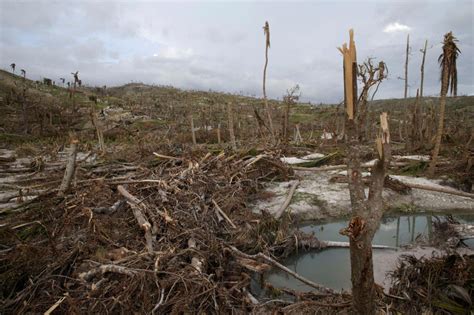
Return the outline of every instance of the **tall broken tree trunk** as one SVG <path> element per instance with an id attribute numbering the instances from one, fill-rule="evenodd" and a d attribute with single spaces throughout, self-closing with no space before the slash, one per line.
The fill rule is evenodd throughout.
<path id="1" fill-rule="evenodd" d="M 263 92 L 264 102 L 268 120 L 269 128 L 271 136 L 272 144 L 275 144 L 276 140 L 275 138 L 275 134 L 273 126 L 273 122 L 271 113 L 271 109 L 268 103 L 266 92 L 266 74 L 268 63 L 268 50 L 270 47 L 270 33 L 269 26 L 268 22 L 265 22 L 265 24 L 263 28 L 266 39 L 265 48 L 265 62 L 263 74 Z"/>
<path id="2" fill-rule="evenodd" d="M 415 101 L 412 110 L 411 117 L 410 130 L 409 135 L 407 138 L 406 146 L 407 150 L 414 150 L 417 146 L 417 142 L 419 141 L 420 137 L 419 135 L 420 131 L 420 125 L 419 100 L 419 89 L 417 89 L 417 92 Z"/>
<path id="3" fill-rule="evenodd" d="M 383 212 L 382 194 L 384 181 L 391 156 L 389 131 L 388 127 L 387 114 L 383 112 L 380 117 L 381 131 L 376 141 L 379 159 L 372 170 L 371 180 L 368 199 L 366 199 L 362 177 L 361 166 L 362 144 L 359 137 L 360 129 L 357 101 L 357 72 L 356 49 L 353 37 L 353 31 L 351 28 L 349 47 L 345 44 L 339 49 L 343 55 L 344 65 L 344 87 L 346 114 L 346 147 L 348 159 L 347 164 L 347 170 L 352 212 L 352 218 L 348 227 L 339 231 L 350 238 L 351 272 L 353 307 L 356 314 L 375 314 L 375 287 L 373 271 L 372 250 L 371 242 L 380 222 Z"/>
<path id="4" fill-rule="evenodd" d="M 221 144 L 221 123 L 218 123 L 217 130 L 217 140 L 218 144 Z"/>
<path id="5" fill-rule="evenodd" d="M 58 192 L 58 196 L 62 196 L 66 193 L 70 186 L 70 184 L 74 175 L 75 171 L 76 158 L 77 152 L 77 146 L 78 140 L 74 139 L 71 142 L 69 150 L 69 155 L 64 175 Z"/>
<path id="6" fill-rule="evenodd" d="M 235 140 L 234 124 L 233 113 L 232 109 L 231 104 L 232 103 L 228 102 L 227 103 L 228 121 L 228 125 L 229 133 L 232 149 L 235 151 L 237 151 L 236 139 Z"/>
<path id="7" fill-rule="evenodd" d="M 104 140 L 103 131 L 97 120 L 97 117 L 94 109 L 92 106 L 90 116 L 91 114 L 91 120 L 94 127 L 95 128 L 100 150 L 102 154 L 105 154 L 105 144 Z"/>
<path id="8" fill-rule="evenodd" d="M 192 114 L 190 118 L 191 132 L 193 145 L 196 145 L 197 143 L 196 139 L 194 123 L 193 117 Z"/>
<path id="9" fill-rule="evenodd" d="M 425 40 L 425 42 L 424 49 L 421 50 L 422 54 L 423 54 L 421 66 L 421 74 L 420 91 L 420 98 L 424 97 L 423 96 L 424 75 L 424 67 L 426 54 L 427 48 L 427 40 Z"/>
<path id="10" fill-rule="evenodd" d="M 408 88 L 408 70 L 409 52 L 409 35 L 408 33 L 407 38 L 406 55 L 405 66 L 404 87 L 404 96 L 405 100 L 407 98 Z"/>

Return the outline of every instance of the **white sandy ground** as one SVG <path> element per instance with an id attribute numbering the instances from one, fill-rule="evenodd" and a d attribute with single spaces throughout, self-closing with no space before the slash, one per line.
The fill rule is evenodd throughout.
<path id="1" fill-rule="evenodd" d="M 374 273 L 374 279 L 376 283 L 382 286 L 387 294 L 391 284 L 391 278 L 387 275 L 398 267 L 401 255 L 412 255 L 419 259 L 420 257 L 430 258 L 436 255 L 442 255 L 443 251 L 437 248 L 431 247 L 414 247 L 414 248 L 396 251 L 386 250 L 374 251 L 373 255 Z M 474 254 L 474 250 L 467 248 L 457 248 L 455 251 L 462 255 L 466 254 L 470 255 Z"/>
<path id="2" fill-rule="evenodd" d="M 337 174 L 345 175 L 347 171 L 334 171 L 315 172 L 305 171 L 295 171 L 300 178 L 300 182 L 287 210 L 294 216 L 302 220 L 318 220 L 345 216 L 350 214 L 350 197 L 347 183 L 331 183 L 328 179 Z M 384 201 L 387 207 L 403 209 L 417 209 L 436 212 L 459 210 L 463 211 L 470 210 L 474 211 L 474 200 L 471 198 L 418 189 L 414 189 L 407 195 L 402 195 L 386 188 L 383 193 Z M 271 213 L 275 213 L 284 202 L 292 182 L 269 183 L 265 189 L 272 196 L 253 205 L 254 211 L 261 211 L 265 209 Z M 429 185 L 435 187 L 442 187 L 439 180 L 433 180 L 421 177 L 401 176 L 392 176 L 402 182 Z M 365 193 L 368 194 L 368 188 Z"/>

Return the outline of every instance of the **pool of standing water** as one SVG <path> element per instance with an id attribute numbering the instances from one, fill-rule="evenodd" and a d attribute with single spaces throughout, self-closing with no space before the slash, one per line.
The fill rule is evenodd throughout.
<path id="1" fill-rule="evenodd" d="M 348 248 L 336 248 L 319 251 L 311 251 L 291 256 L 281 263 L 304 277 L 330 288 L 338 290 L 350 290 L 351 286 L 350 275 L 350 256 Z M 373 244 L 397 247 L 414 243 L 420 236 L 431 240 L 432 234 L 432 221 L 437 220 L 433 215 L 423 214 L 415 214 L 413 215 L 389 216 L 383 218 L 380 226 L 373 239 Z M 309 233 L 314 232 L 316 237 L 321 240 L 340 241 L 348 241 L 347 237 L 339 234 L 340 229 L 347 227 L 347 220 L 322 224 L 310 224 L 299 227 L 303 231 Z M 274 286 L 281 288 L 288 288 L 301 291 L 310 291 L 314 289 L 280 270 L 273 270 L 266 275 L 266 280 Z M 462 223 L 474 223 L 474 215 L 456 215 L 453 217 Z M 464 241 L 470 248 L 474 248 L 474 239 Z M 446 217 L 437 215 L 442 221 Z M 381 251 L 387 249 L 381 249 L 373 251 Z"/>

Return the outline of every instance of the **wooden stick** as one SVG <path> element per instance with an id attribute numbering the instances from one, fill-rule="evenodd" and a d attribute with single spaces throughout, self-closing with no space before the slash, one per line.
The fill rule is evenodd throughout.
<path id="1" fill-rule="evenodd" d="M 180 158 L 174 157 L 161 154 L 154 152 L 153 151 L 153 155 L 155 155 L 157 157 L 165 159 L 174 160 L 183 160 Z"/>
<path id="2" fill-rule="evenodd" d="M 320 241 L 320 249 L 329 248 L 350 248 L 350 244 L 349 242 L 331 241 Z M 383 245 L 376 245 L 378 244 L 372 245 L 373 250 L 374 249 L 384 249 L 397 250 L 397 248 L 395 247 Z"/>
<path id="3" fill-rule="evenodd" d="M 262 253 L 260 253 L 253 255 L 246 254 L 242 252 L 233 246 L 229 246 L 230 250 L 242 257 L 250 259 L 256 259 L 260 258 L 268 262 L 274 266 L 291 275 L 302 282 L 312 287 L 327 293 L 331 293 L 332 294 L 337 293 L 333 290 L 325 287 L 312 281 L 305 278 L 289 269 L 272 258 L 267 256 Z"/>
<path id="4" fill-rule="evenodd" d="M 76 158 L 77 152 L 77 146 L 78 140 L 72 140 L 70 146 L 70 150 L 69 157 L 67 163 L 66 168 L 62 182 L 59 189 L 58 196 L 64 196 L 65 193 L 69 188 L 73 175 L 74 175 Z"/>
<path id="5" fill-rule="evenodd" d="M 145 205 L 137 198 L 131 194 L 122 186 L 118 184 L 117 189 L 126 199 L 128 203 L 132 209 L 132 211 L 139 225 L 145 232 L 146 246 L 149 253 L 153 253 L 153 243 L 151 231 L 151 225 L 147 219 L 146 220 L 145 213 L 146 209 L 144 209 Z"/>
<path id="6" fill-rule="evenodd" d="M 347 165 L 330 165 L 332 166 L 316 167 L 304 167 L 292 166 L 291 168 L 295 170 L 304 171 L 321 172 L 333 170 L 346 169 L 347 167 Z"/>
<path id="7" fill-rule="evenodd" d="M 219 206 L 214 199 L 212 199 L 212 203 L 213 203 L 217 210 L 226 220 L 233 228 L 237 228 L 237 227 L 232 221 L 226 214 Z"/>
<path id="8" fill-rule="evenodd" d="M 284 212 L 288 207 L 299 183 L 300 183 L 299 180 L 298 180 L 294 182 L 291 187 L 285 201 L 281 207 L 278 210 L 275 215 L 275 219 L 279 219 Z"/>
<path id="9" fill-rule="evenodd" d="M 46 311 L 43 315 L 48 315 L 52 314 L 55 309 L 66 299 L 66 296 L 64 296 L 61 298 Z M 67 296 L 67 293 L 66 294 Z"/>

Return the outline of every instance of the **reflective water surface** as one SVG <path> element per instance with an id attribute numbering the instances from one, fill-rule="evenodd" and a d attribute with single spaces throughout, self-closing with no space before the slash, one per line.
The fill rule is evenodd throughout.
<path id="1" fill-rule="evenodd" d="M 330 249 L 319 252 L 307 252 L 290 257 L 284 261 L 285 265 L 303 276 L 316 282 L 331 288 L 339 290 L 344 289 L 348 290 L 351 286 L 350 277 L 350 264 L 349 249 L 342 248 L 338 249 Z M 431 222 L 437 219 L 430 215 L 422 214 L 424 215 L 410 215 L 394 216 L 383 218 L 379 229 L 374 237 L 373 244 L 385 245 L 397 247 L 413 243 L 417 238 L 424 237 L 428 239 L 432 238 L 432 226 Z M 347 226 L 347 221 L 341 221 L 323 224 L 307 225 L 301 227 L 301 230 L 308 233 L 313 232 L 320 240 L 343 241 L 348 241 L 347 237 L 340 235 L 339 230 Z M 311 290 L 311 288 L 285 273 L 278 270 L 275 270 L 267 275 L 267 281 L 277 287 L 283 287 L 305 291 Z M 474 222 L 474 215 L 456 215 L 455 218 L 463 223 L 467 223 Z M 474 245 L 474 240 L 469 240 L 465 242 L 471 249 Z M 442 216 L 436 217 L 443 220 Z"/>

